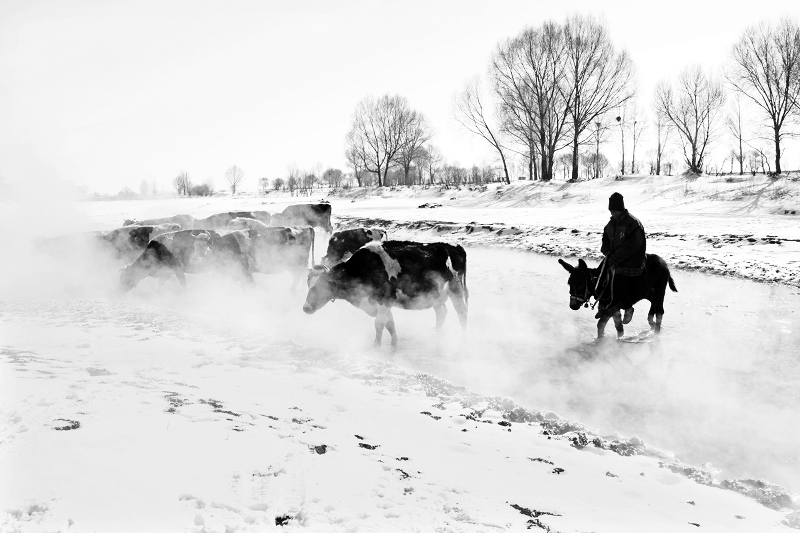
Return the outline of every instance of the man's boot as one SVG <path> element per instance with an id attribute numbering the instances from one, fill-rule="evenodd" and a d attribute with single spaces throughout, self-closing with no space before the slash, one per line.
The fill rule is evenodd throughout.
<path id="1" fill-rule="evenodd" d="M 634 313 L 634 309 L 635 308 L 631 307 L 627 309 L 626 308 L 623 319 L 623 324 L 627 324 L 631 322 Z"/>

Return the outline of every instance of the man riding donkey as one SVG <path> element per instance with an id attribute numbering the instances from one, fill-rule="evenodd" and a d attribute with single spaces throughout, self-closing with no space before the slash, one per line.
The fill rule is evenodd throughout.
<path id="1" fill-rule="evenodd" d="M 601 318 L 614 312 L 609 307 L 613 302 L 617 302 L 619 309 L 624 309 L 623 324 L 628 324 L 633 316 L 633 304 L 641 298 L 640 289 L 641 275 L 645 268 L 646 258 L 646 237 L 642 223 L 625 208 L 623 196 L 616 192 L 610 196 L 608 208 L 612 217 L 604 228 L 601 251 L 604 256 L 596 289 L 599 308 L 595 318 Z"/>

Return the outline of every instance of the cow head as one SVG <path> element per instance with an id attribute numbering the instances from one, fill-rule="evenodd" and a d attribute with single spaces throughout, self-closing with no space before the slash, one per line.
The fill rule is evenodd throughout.
<path id="1" fill-rule="evenodd" d="M 367 228 L 366 231 L 367 235 L 372 241 L 376 241 L 381 242 L 386 241 L 388 237 L 388 233 L 384 230 L 380 228 Z"/>
<path id="2" fill-rule="evenodd" d="M 583 305 L 588 305 L 588 301 L 594 292 L 592 284 L 592 277 L 587 265 L 581 258 L 577 267 L 571 265 L 561 259 L 557 260 L 561 266 L 570 273 L 568 284 L 570 288 L 570 308 L 577 311 Z"/>
<path id="3" fill-rule="evenodd" d="M 321 308 L 329 302 L 335 299 L 336 295 L 335 284 L 332 278 L 330 271 L 327 267 L 321 265 L 317 265 L 309 272 L 308 279 L 308 283 L 309 291 L 303 307 L 303 311 L 308 314 L 312 314 Z"/>
<path id="4" fill-rule="evenodd" d="M 117 291 L 120 293 L 125 293 L 133 289 L 139 282 L 143 278 L 138 274 L 140 274 L 139 270 L 131 265 L 120 269 L 120 280 Z"/>

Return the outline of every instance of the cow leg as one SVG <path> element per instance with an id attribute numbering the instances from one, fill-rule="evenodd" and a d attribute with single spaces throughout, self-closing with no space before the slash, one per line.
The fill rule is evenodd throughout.
<path id="1" fill-rule="evenodd" d="M 396 348 L 397 344 L 397 336 L 392 312 L 390 306 L 387 310 L 388 319 L 385 326 L 391 337 L 391 345 Z"/>
<path id="2" fill-rule="evenodd" d="M 185 274 L 182 270 L 177 270 L 176 269 L 175 274 L 182 288 L 186 289 L 186 281 Z"/>
<path id="3" fill-rule="evenodd" d="M 374 324 L 375 330 L 375 335 L 374 346 L 380 346 L 382 338 L 383 332 L 384 327 L 386 327 L 389 317 L 388 308 L 383 306 L 378 306 Z"/>
<path id="4" fill-rule="evenodd" d="M 656 317 L 654 329 L 655 332 L 658 333 L 661 331 L 661 326 L 663 315 L 663 313 L 658 313 L 655 315 Z"/>
<path id="5" fill-rule="evenodd" d="M 450 298 L 459 319 L 462 329 L 465 330 L 467 326 L 468 310 L 466 299 L 466 291 L 463 287 L 458 290 L 450 290 Z"/>
<path id="6" fill-rule="evenodd" d="M 440 304 L 433 307 L 436 315 L 436 329 L 437 331 L 441 330 L 446 318 L 447 313 L 447 309 L 445 304 Z"/>
<path id="7" fill-rule="evenodd" d="M 617 308 L 614 312 L 612 316 L 614 321 L 616 332 L 617 330 L 617 338 L 621 338 L 624 334 L 623 320 L 620 312 Z"/>
<path id="8" fill-rule="evenodd" d="M 654 312 L 653 314 L 652 312 L 648 314 L 647 321 L 648 319 L 648 324 L 650 325 L 651 329 L 655 329 L 656 325 L 655 321 L 654 320 Z"/>

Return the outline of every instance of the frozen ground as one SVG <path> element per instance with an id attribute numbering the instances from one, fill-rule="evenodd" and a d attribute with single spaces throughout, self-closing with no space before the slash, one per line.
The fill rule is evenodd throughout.
<path id="1" fill-rule="evenodd" d="M 797 465 L 797 360 L 796 270 L 779 271 L 783 286 L 685 276 L 674 272 L 680 293 L 668 296 L 663 339 L 643 344 L 584 346 L 593 329 L 589 311 L 571 312 L 566 305 L 566 284 L 554 260 L 470 249 L 471 328 L 463 339 L 451 316 L 441 338 L 434 335 L 432 313 L 397 313 L 400 349 L 372 351 L 370 319 L 339 301 L 309 318 L 300 311 L 304 293 L 287 294 L 288 276 L 259 276 L 256 290 L 248 293 L 222 277 L 191 277 L 188 292 L 147 282 L 122 301 L 108 297 L 117 273 L 110 265 L 90 263 L 68 270 L 58 263 L 29 263 L 20 236 L 3 235 L 19 247 L 0 284 L 0 530 L 43 531 L 175 530 L 448 531 L 544 530 L 572 531 L 768 531 L 800 526 L 791 492 L 755 481 L 724 482 L 734 478 L 762 478 L 788 487 Z M 701 269 L 724 257 L 727 270 L 753 279 L 766 279 L 754 265 L 797 266 L 798 217 L 773 214 L 776 202 L 797 201 L 790 186 L 773 200 L 765 192 L 749 214 L 736 213 L 746 202 L 723 180 L 717 192 L 680 195 L 679 186 L 700 188 L 695 180 L 660 186 L 634 179 L 578 186 L 521 184 L 483 191 L 400 190 L 367 197 L 330 198 L 344 225 L 367 219 L 385 221 L 396 234 L 582 255 L 596 250 L 608 195 L 617 188 L 652 235 L 648 247 L 677 266 Z M 299 199 L 243 197 L 142 202 L 101 202 L 52 207 L 26 237 L 115 227 L 124 218 L 190 213 L 199 216 L 232 209 L 261 208 L 274 211 Z M 716 237 L 733 235 L 717 247 L 700 236 Z M 31 207 L 19 203 L 5 213 L 15 216 Z M 426 201 L 444 207 L 418 209 Z M 687 435 L 700 444 L 686 449 Z M 713 467 L 690 467 L 711 460 Z"/>

